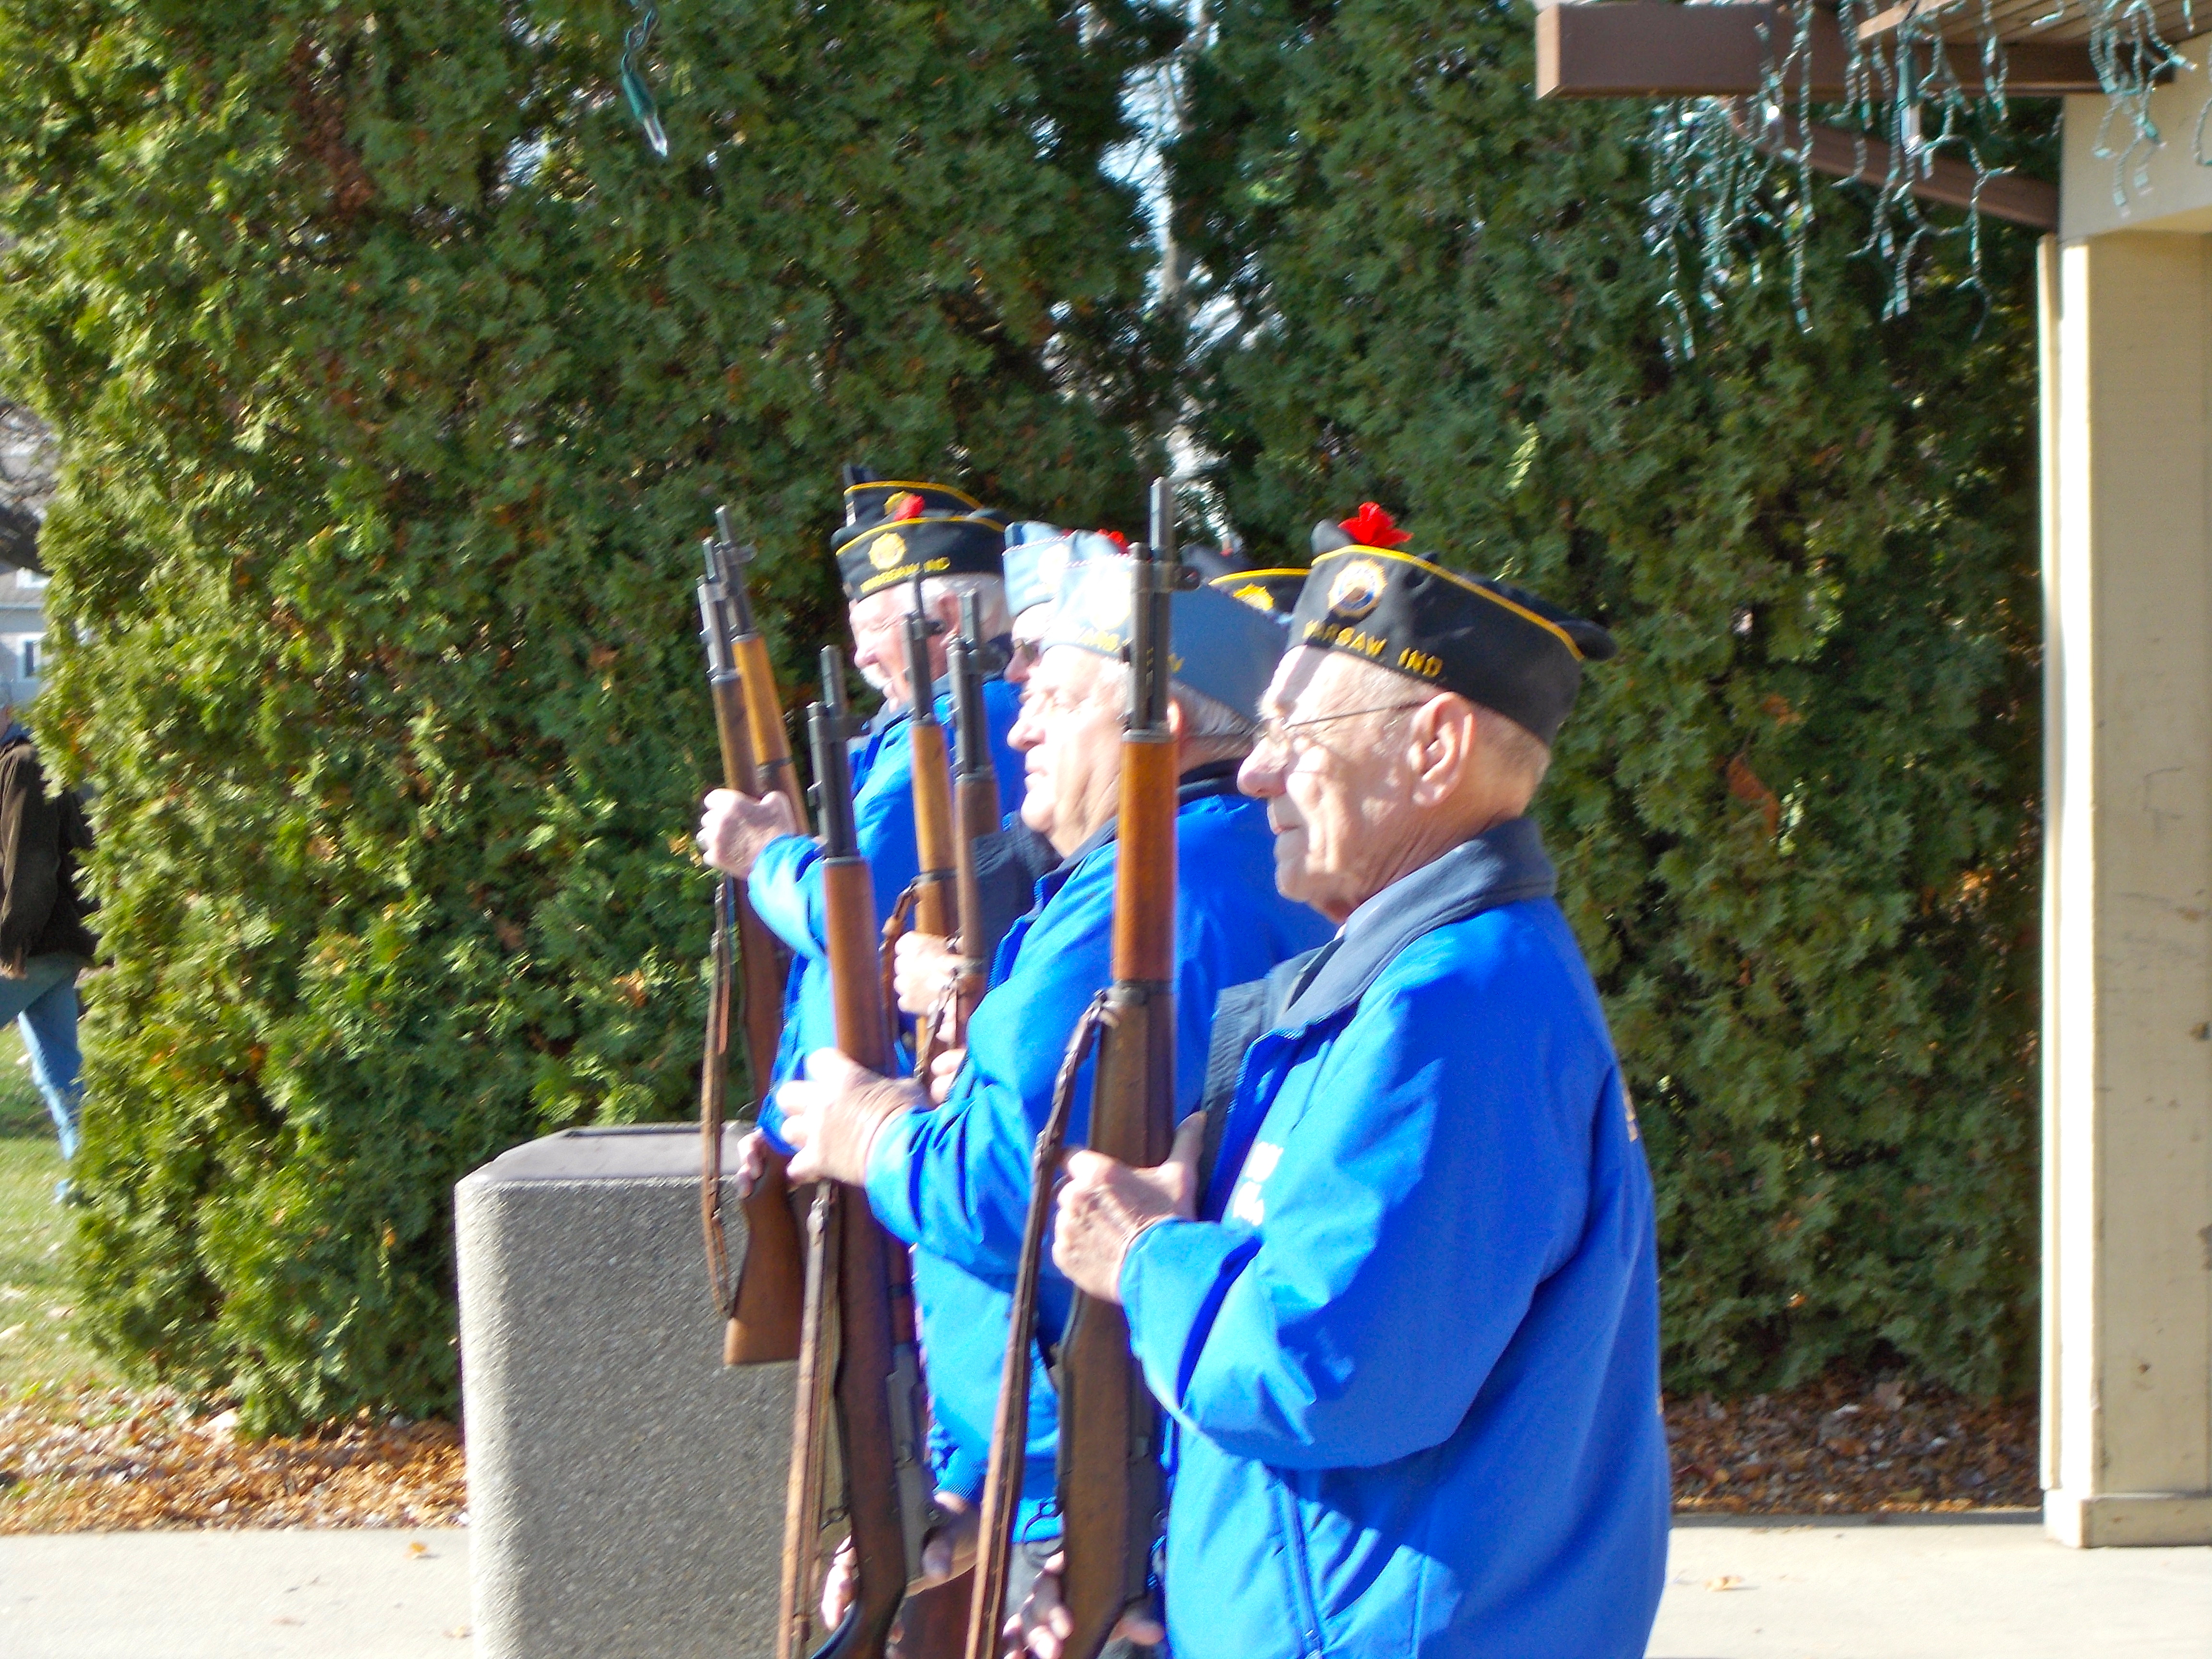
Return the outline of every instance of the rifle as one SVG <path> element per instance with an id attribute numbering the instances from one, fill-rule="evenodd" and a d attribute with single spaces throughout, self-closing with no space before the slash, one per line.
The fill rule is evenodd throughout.
<path id="1" fill-rule="evenodd" d="M 915 927 L 922 933 L 946 938 L 957 931 L 951 764 L 946 733 L 936 714 L 928 642 L 943 628 L 921 610 L 921 578 L 915 578 L 915 606 L 904 623 L 912 709 L 910 729 L 912 793 L 915 810 L 918 872 L 915 879 Z"/>
<path id="2" fill-rule="evenodd" d="M 955 759 L 952 781 L 957 905 L 960 922 L 957 966 L 948 1018 L 945 1019 L 946 1046 L 959 1047 L 966 1020 L 983 993 L 989 967 L 981 935 L 982 905 L 978 882 L 977 845 L 981 838 L 997 831 L 1000 823 L 1000 799 L 983 694 L 983 652 L 980 595 L 969 593 L 962 596 L 962 627 L 948 647 L 948 668 L 954 716 Z"/>
<path id="3" fill-rule="evenodd" d="M 783 1659 L 803 1653 L 821 1583 L 830 1418 L 835 1417 L 843 1489 L 840 1510 L 848 1523 L 858 1580 L 848 1613 L 817 1651 L 816 1659 L 882 1659 L 909 1580 L 919 1574 L 925 1534 L 938 1520 L 922 1442 L 927 1408 L 915 1340 L 908 1256 L 877 1224 L 863 1191 L 826 1181 L 817 1183 L 810 1217 L 805 1313 L 787 1516 L 777 1653 Z M 893 1046 L 878 970 L 876 914 L 870 867 L 858 848 L 853 818 L 842 657 L 831 647 L 823 651 L 823 699 L 809 708 L 809 729 L 820 808 L 823 905 L 837 1042 L 842 1051 L 870 1070 L 885 1071 Z"/>
<path id="4" fill-rule="evenodd" d="M 801 1251 L 781 1157 L 772 1155 L 744 1203 L 748 1252 L 733 1280 L 722 1212 L 722 1140 L 727 1100 L 729 1034 L 733 1000 L 739 1011 L 756 1115 L 765 1093 L 780 1039 L 786 957 L 780 943 L 752 909 L 744 881 L 725 876 L 717 889 L 709 1006 L 702 1073 L 702 1219 L 712 1294 L 726 1321 L 724 1364 L 735 1364 L 795 1358 L 800 1336 Z M 750 684 L 738 671 L 732 638 L 737 616 L 750 617 L 743 595 L 742 558 L 709 538 L 697 593 L 726 788 L 759 794 L 762 784 L 748 704 Z M 772 700 L 763 651 L 758 677 Z"/>
<path id="5" fill-rule="evenodd" d="M 1058 1079 L 1053 1107 L 1036 1146 L 1032 1190 L 983 1507 L 968 1659 L 989 1659 L 1001 1621 L 1026 1433 L 1027 1385 L 1043 1241 L 1078 1071 L 1094 1041 L 1098 1044 L 1089 1146 L 1133 1166 L 1158 1165 L 1170 1152 L 1173 1129 L 1176 763 L 1169 724 L 1170 595 L 1194 582 L 1175 549 L 1173 501 L 1164 479 L 1154 480 L 1150 501 L 1150 544 L 1134 547 L 1129 704 L 1121 750 L 1111 981 L 1076 1027 Z M 1123 1613 L 1146 1606 L 1152 1547 L 1164 1520 L 1165 1480 L 1159 1463 L 1159 1413 L 1132 1355 L 1122 1309 L 1076 1293 L 1054 1368 L 1060 1414 L 1057 1498 L 1063 1525 L 1061 1599 L 1074 1626 L 1062 1652 L 1071 1659 L 1096 1659 Z"/>
<path id="6" fill-rule="evenodd" d="M 732 623 L 730 647 L 743 684 L 747 719 L 762 793 L 781 793 L 788 801 L 801 834 L 808 831 L 809 818 L 805 793 L 799 783 L 766 641 L 757 626 L 743 569 L 757 556 L 751 546 L 738 541 L 728 507 L 715 508 L 716 536 L 708 545 L 714 574 L 725 592 Z"/>
<path id="7" fill-rule="evenodd" d="M 910 696 L 910 784 L 915 811 L 918 867 L 916 876 L 885 922 L 881 940 L 881 968 L 889 1006 L 896 941 L 909 927 L 928 935 L 949 937 L 957 931 L 952 787 L 946 733 L 935 712 L 929 641 L 943 627 L 927 616 L 921 599 L 922 577 L 915 576 L 914 607 L 903 623 Z M 936 1019 L 927 1018 L 918 1024 L 914 1072 L 926 1079 L 934 1044 Z"/>

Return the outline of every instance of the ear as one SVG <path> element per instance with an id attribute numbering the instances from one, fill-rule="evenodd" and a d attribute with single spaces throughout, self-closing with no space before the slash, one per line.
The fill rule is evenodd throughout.
<path id="1" fill-rule="evenodd" d="M 1167 725 L 1171 739 L 1178 743 L 1184 739 L 1186 723 L 1183 708 L 1179 702 L 1170 697 L 1167 710 Z"/>
<path id="2" fill-rule="evenodd" d="M 1451 798 L 1472 770 L 1480 720 L 1471 702 L 1455 693 L 1442 692 L 1413 710 L 1407 739 L 1415 804 L 1431 806 Z"/>

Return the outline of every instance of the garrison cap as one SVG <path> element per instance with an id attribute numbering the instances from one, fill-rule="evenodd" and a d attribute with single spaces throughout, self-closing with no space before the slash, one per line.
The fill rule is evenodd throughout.
<path id="1" fill-rule="evenodd" d="M 1448 570 L 1430 558 L 1395 550 L 1410 538 L 1375 503 L 1364 503 L 1354 519 L 1317 525 L 1313 533 L 1314 560 L 1291 617 L 1291 641 L 1351 653 L 1424 683 L 1458 693 L 1510 719 L 1550 745 L 1575 701 L 1584 662 L 1609 659 L 1618 648 L 1608 632 L 1514 585 Z"/>
<path id="2" fill-rule="evenodd" d="M 833 534 L 830 544 L 848 600 L 856 601 L 915 578 L 969 574 L 1000 575 L 1006 525 L 1006 516 L 980 505 L 969 495 L 944 484 L 884 478 L 864 466 L 844 467 L 846 524 Z"/>
<path id="3" fill-rule="evenodd" d="M 1037 521 L 1021 521 L 1010 526 L 1006 532 L 1004 565 L 1008 615 L 1015 617 L 1034 606 L 1055 602 L 1066 572 L 1092 558 L 1118 556 L 1126 547 L 1103 532 L 1071 530 Z"/>
<path id="4" fill-rule="evenodd" d="M 1256 717 L 1259 702 L 1289 641 L 1283 620 L 1207 586 L 1175 592 L 1170 599 L 1170 678 L 1189 690 L 1212 699 L 1248 717 Z M 1042 642 L 1047 647 L 1068 644 L 1122 661 L 1130 641 L 1133 592 L 1132 562 L 1125 558 L 1093 557 L 1070 568 L 1061 590 L 1058 611 Z"/>
<path id="5" fill-rule="evenodd" d="M 1293 611 L 1310 572 L 1306 567 L 1272 567 L 1235 569 L 1209 579 L 1206 584 L 1259 610 L 1287 618 Z"/>

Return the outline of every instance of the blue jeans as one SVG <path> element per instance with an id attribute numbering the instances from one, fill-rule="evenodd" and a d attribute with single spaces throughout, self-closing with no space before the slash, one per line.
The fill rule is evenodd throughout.
<path id="1" fill-rule="evenodd" d="M 78 1142 L 82 1085 L 79 1079 L 80 1057 L 76 1032 L 78 1006 L 75 983 L 84 962 L 75 955 L 55 954 L 31 957 L 21 978 L 0 976 L 0 1024 L 19 1019 L 33 1079 L 56 1125 L 64 1160 L 73 1158 Z"/>

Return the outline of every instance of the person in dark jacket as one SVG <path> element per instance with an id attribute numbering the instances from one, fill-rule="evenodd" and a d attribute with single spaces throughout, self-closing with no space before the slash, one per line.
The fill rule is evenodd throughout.
<path id="1" fill-rule="evenodd" d="M 57 793 L 47 787 L 30 733 L 15 718 L 11 688 L 0 684 L 0 1021 L 18 1020 L 34 1080 L 55 1122 L 64 1159 L 73 1159 L 79 1141 L 80 1100 L 76 980 L 97 947 L 85 921 L 89 908 L 77 889 L 76 860 L 92 845 L 88 820 L 75 793 Z M 66 1179 L 57 1188 L 57 1198 L 67 1195 Z"/>
<path id="2" fill-rule="evenodd" d="M 1086 1151 L 1069 1156 L 1053 1256 L 1079 1289 L 1121 1304 L 1149 1387 L 1173 1418 L 1173 1489 L 1164 1540 L 1167 1630 L 1176 1659 L 1641 1659 L 1664 1579 L 1669 1486 L 1660 1403 L 1654 1205 L 1641 1144 L 1595 988 L 1554 895 L 1554 872 L 1528 810 L 1587 662 L 1613 654 L 1607 634 L 1522 590 L 1395 550 L 1402 535 L 1376 507 L 1323 527 L 1241 787 L 1267 804 L 1279 887 L 1340 924 L 1329 945 L 1217 1011 L 1217 1050 L 1242 1057 L 1158 1169 L 1138 1170 Z M 1052 1659 L 1067 1627 L 1048 1574 L 1030 1608 L 1032 1650 Z"/>

